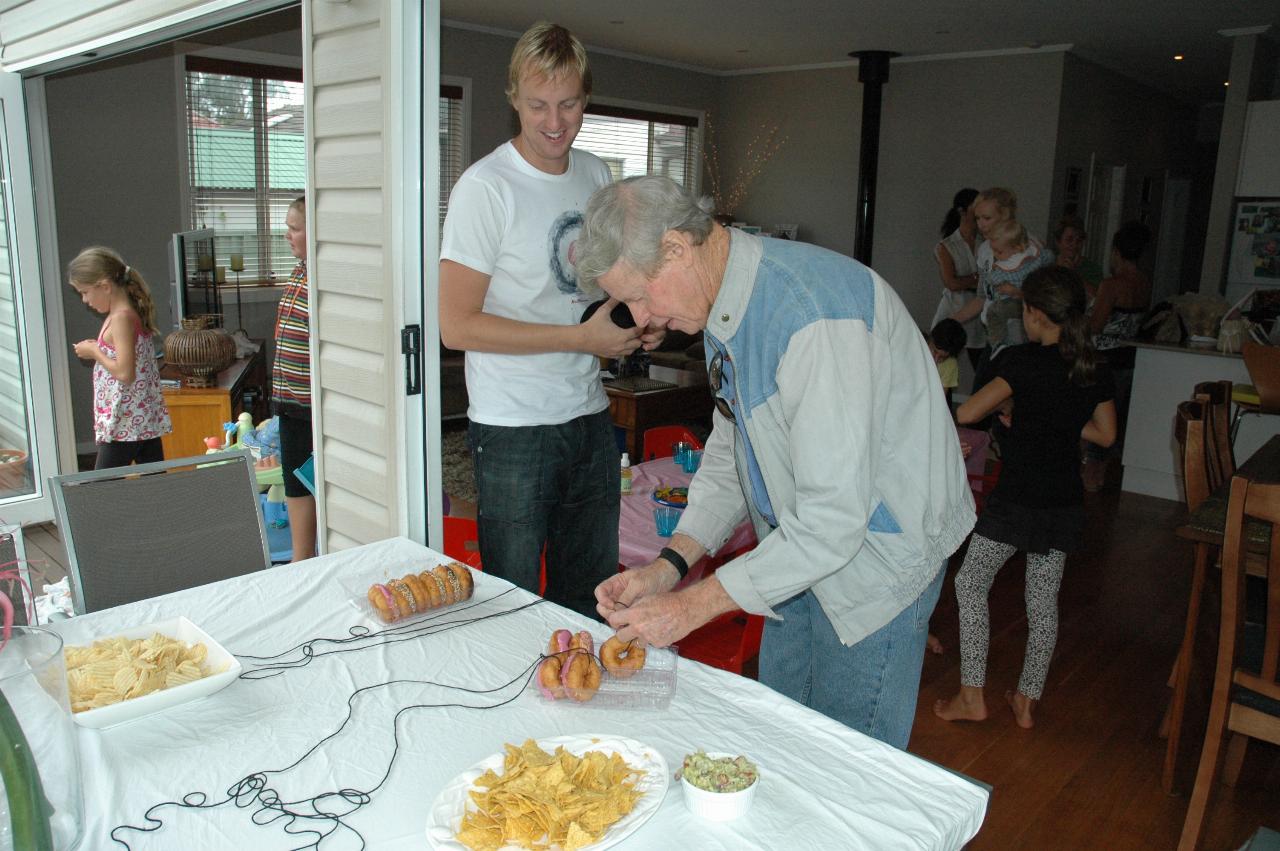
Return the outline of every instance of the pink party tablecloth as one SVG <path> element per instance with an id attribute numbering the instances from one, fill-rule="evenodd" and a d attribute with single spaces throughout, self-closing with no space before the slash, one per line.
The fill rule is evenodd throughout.
<path id="1" fill-rule="evenodd" d="M 621 497 L 619 528 L 619 562 L 626 567 L 642 566 L 653 560 L 670 539 L 661 537 L 657 534 L 653 511 L 658 505 L 652 498 L 653 490 L 662 487 L 687 487 L 693 476 L 674 463 L 668 456 L 632 466 L 632 493 Z M 739 525 L 720 552 L 729 552 L 755 545 L 757 539 L 748 520 Z"/>

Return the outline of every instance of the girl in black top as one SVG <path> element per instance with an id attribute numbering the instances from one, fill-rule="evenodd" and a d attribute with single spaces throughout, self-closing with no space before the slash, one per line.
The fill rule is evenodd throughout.
<path id="1" fill-rule="evenodd" d="M 1029 636 L 1017 692 L 1005 692 L 1020 727 L 1032 727 L 1032 709 L 1041 696 L 1057 635 L 1057 595 L 1067 551 L 1079 547 L 1084 525 L 1083 490 L 1080 473 L 1079 442 L 1082 437 L 1105 447 L 1115 441 L 1116 421 L 1111 374 L 1094 349 L 1085 315 L 1086 297 L 1083 284 L 1076 271 L 1050 265 L 1032 272 L 1023 285 L 1023 321 L 1030 343 L 1010 348 L 993 363 L 993 379 L 958 408 L 957 422 L 971 423 L 1012 402 L 1008 433 L 1001 439 L 1003 470 L 971 537 L 963 566 L 954 578 L 960 613 L 961 689 L 952 699 L 936 701 L 934 713 L 945 720 L 983 720 L 988 716 L 983 694 L 989 634 L 988 593 L 997 572 L 1017 550 L 1027 551 L 1026 597 Z"/>

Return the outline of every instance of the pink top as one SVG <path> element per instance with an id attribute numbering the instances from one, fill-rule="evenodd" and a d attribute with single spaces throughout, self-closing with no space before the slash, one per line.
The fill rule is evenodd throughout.
<path id="1" fill-rule="evenodd" d="M 135 350 L 135 380 L 128 385 L 119 381 L 100 363 L 95 363 L 93 371 L 95 441 L 101 443 L 148 440 L 172 432 L 171 421 L 159 386 L 159 369 L 152 336 L 144 330 L 139 322 L 135 322 L 136 331 Z M 104 324 L 97 341 L 100 350 L 112 361 L 117 357 L 116 349 L 103 338 L 110 322 L 109 318 Z"/>

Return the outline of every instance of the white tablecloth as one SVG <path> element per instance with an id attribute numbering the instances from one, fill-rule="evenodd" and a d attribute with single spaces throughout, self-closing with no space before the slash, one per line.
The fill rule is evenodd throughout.
<path id="1" fill-rule="evenodd" d="M 530 666 L 554 628 L 589 628 L 602 640 L 609 631 L 549 602 L 468 624 L 475 615 L 507 612 L 537 599 L 499 579 L 477 574 L 474 609 L 440 619 L 464 624 L 395 644 L 369 638 L 346 645 L 315 643 L 312 662 L 269 679 L 241 680 L 207 698 L 104 731 L 79 730 L 84 781 L 86 850 L 114 847 L 109 834 L 117 824 L 145 825 L 148 808 L 198 792 L 219 801 L 238 780 L 260 770 L 284 801 L 302 800 L 332 789 L 370 790 L 383 779 L 397 739 L 400 753 L 369 803 L 347 819 L 371 849 L 423 849 L 428 808 L 446 782 L 511 741 L 600 732 L 632 737 L 660 751 L 673 769 L 695 748 L 747 754 L 759 765 L 763 781 L 750 814 L 726 825 L 702 821 L 685 810 L 676 781 L 655 816 L 621 844 L 621 848 L 776 849 L 804 844 L 815 849 L 958 848 L 978 831 L 989 795 L 972 783 L 838 724 L 750 680 L 681 659 L 675 697 L 666 711 L 608 710 L 549 703 L 518 685 L 487 695 Z M 391 540 L 66 621 L 54 627 L 71 643 L 84 643 L 131 626 L 185 614 L 252 669 L 246 655 L 275 655 L 316 637 L 345 638 L 354 624 L 370 624 L 349 604 L 342 577 L 365 587 L 389 567 L 395 576 L 445 560 L 405 538 Z M 256 806 L 201 809 L 162 806 L 151 813 L 165 824 L 153 834 L 130 830 L 117 833 L 135 849 L 282 849 L 308 845 L 309 838 L 286 835 L 283 820 L 261 827 L 251 822 Z M 355 849 L 360 840 L 340 827 L 320 848 Z M 351 694 L 395 680 L 425 680 L 475 690 L 469 692 L 406 681 Z M 323 656 L 333 650 L 354 645 L 368 649 Z M 515 700 L 499 708 L 466 708 L 495 704 L 516 694 Z"/>

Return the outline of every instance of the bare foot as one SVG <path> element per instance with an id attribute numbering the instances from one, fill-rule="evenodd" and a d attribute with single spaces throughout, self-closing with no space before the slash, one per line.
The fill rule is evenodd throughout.
<path id="1" fill-rule="evenodd" d="M 941 654 L 944 652 L 944 648 L 937 636 L 930 632 L 927 637 L 926 646 L 929 651 L 935 654 Z"/>
<path id="2" fill-rule="evenodd" d="M 963 720 L 974 721 L 982 721 L 988 717 L 987 710 L 981 687 L 961 686 L 960 691 L 949 700 L 940 699 L 935 702 L 934 713 L 940 718 L 947 721 Z"/>
<path id="3" fill-rule="evenodd" d="M 1005 697 L 1012 710 L 1018 725 L 1024 729 L 1031 729 L 1034 725 L 1032 711 L 1037 701 L 1026 696 L 1021 693 L 1009 690 L 1005 692 Z"/>

